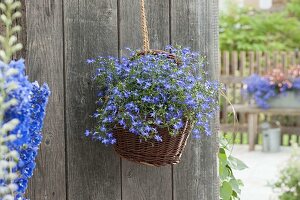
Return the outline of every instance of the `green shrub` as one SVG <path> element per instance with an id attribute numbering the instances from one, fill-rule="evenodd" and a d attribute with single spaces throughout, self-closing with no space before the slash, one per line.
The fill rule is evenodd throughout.
<path id="1" fill-rule="evenodd" d="M 246 8 L 243 9 L 231 6 L 229 12 L 220 14 L 220 46 L 221 50 L 230 50 L 247 51 L 251 50 L 258 51 L 278 51 L 283 50 L 285 51 L 298 49 L 300 45 L 300 22 L 297 18 L 298 14 L 300 17 L 300 12 L 293 11 L 293 15 L 289 14 L 285 11 L 272 13 L 268 12 L 261 12 Z M 290 9 L 300 9 L 300 4 L 296 6 L 290 6 L 293 4 L 289 4 Z M 300 0 L 293 0 L 298 1 Z"/>
<path id="2" fill-rule="evenodd" d="M 295 143 L 294 145 L 294 150 L 292 155 L 286 166 L 286 167 L 281 170 L 279 179 L 273 184 L 274 189 L 280 191 L 280 194 L 279 199 L 282 200 L 299 200 L 300 198 L 300 153 L 299 148 Z"/>
<path id="3" fill-rule="evenodd" d="M 290 15 L 296 17 L 300 20 L 300 0 L 291 0 L 287 5 L 287 10 L 289 14 Z"/>

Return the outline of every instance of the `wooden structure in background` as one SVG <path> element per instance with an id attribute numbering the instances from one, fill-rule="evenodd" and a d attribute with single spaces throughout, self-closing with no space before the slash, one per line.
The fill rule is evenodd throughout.
<path id="1" fill-rule="evenodd" d="M 90 79 L 95 70 L 85 63 L 86 58 L 110 55 L 119 56 L 124 55 L 124 47 L 141 48 L 141 37 L 139 21 L 139 1 L 133 0 L 40 0 L 36 1 L 26 1 L 26 14 L 27 38 L 26 55 L 28 67 L 27 71 L 32 80 L 44 81 L 48 83 L 52 91 L 43 133 L 44 137 L 37 163 L 37 168 L 31 181 L 28 197 L 33 200 L 209 200 L 219 200 L 219 182 L 217 163 L 217 154 L 218 150 L 217 133 L 210 137 L 203 136 L 201 140 L 193 140 L 189 141 L 181 163 L 175 166 L 157 168 L 138 165 L 119 158 L 110 147 L 106 147 L 83 136 L 84 129 L 92 126 L 89 115 L 95 111 L 95 89 Z M 192 47 L 193 50 L 200 50 L 207 55 L 210 64 L 208 70 L 212 78 L 218 78 L 218 0 L 191 0 L 187 1 L 177 0 L 146 0 L 152 48 L 162 48 L 169 43 Z"/>
<path id="2" fill-rule="evenodd" d="M 233 105 L 228 107 L 228 111 L 232 113 L 232 107 L 234 107 L 235 112 L 239 113 L 240 114 L 248 114 L 248 128 L 247 132 L 249 136 L 249 148 L 250 152 L 255 150 L 255 145 L 258 134 L 258 118 L 260 114 L 262 114 L 270 116 L 300 116 L 300 110 L 298 109 L 288 108 L 290 109 L 284 108 L 277 108 L 263 109 L 249 105 L 243 105 L 235 104 Z M 297 135 L 300 135 L 298 131 Z"/>
<path id="3" fill-rule="evenodd" d="M 221 71 L 221 80 L 226 86 L 226 93 L 232 102 L 233 104 L 248 105 L 248 102 L 246 102 L 241 91 L 243 86 L 242 81 L 248 76 L 254 73 L 259 74 L 264 74 L 273 68 L 280 67 L 286 70 L 288 67 L 300 64 L 300 52 L 234 52 L 228 52 L 226 51 L 221 53 L 220 61 L 221 65 L 220 69 Z M 258 128 L 257 125 L 259 120 L 278 120 L 283 122 L 282 133 L 287 134 L 290 141 L 291 135 L 297 135 L 297 142 L 300 138 L 300 117 L 291 117 L 287 118 L 286 116 L 289 116 L 289 112 L 284 111 L 279 115 L 286 115 L 275 118 L 270 116 L 270 112 L 266 111 L 267 115 L 263 115 L 264 112 L 256 111 L 261 115 L 255 116 L 251 115 L 251 119 L 248 119 L 247 113 L 254 113 L 248 110 L 246 105 L 239 108 L 238 118 L 239 118 L 238 132 L 246 132 L 250 129 L 248 127 L 256 124 L 253 129 L 256 134 Z M 234 132 L 233 123 L 228 117 L 228 102 L 221 98 L 221 130 L 225 132 Z M 253 134 L 251 134 L 249 142 L 252 150 L 254 145 L 254 141 L 257 142 L 257 137 L 253 138 Z M 243 143 L 243 137 L 241 137 L 239 142 Z M 245 123 L 250 120 L 251 124 Z M 278 114 L 277 110 L 274 115 Z"/>

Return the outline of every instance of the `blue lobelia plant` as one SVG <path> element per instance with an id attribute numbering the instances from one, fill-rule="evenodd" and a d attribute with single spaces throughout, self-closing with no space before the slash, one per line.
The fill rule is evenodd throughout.
<path id="1" fill-rule="evenodd" d="M 3 50 L 0 51 L 0 56 L 2 60 L 0 63 L 0 151 L 0 200 L 25 200 L 24 195 L 27 187 L 28 179 L 32 177 L 35 166 L 35 160 L 42 137 L 41 131 L 43 126 L 43 121 L 45 114 L 45 110 L 50 92 L 47 85 L 39 86 L 37 82 L 31 83 L 25 73 L 25 67 L 24 60 L 11 60 L 13 54 L 22 48 L 21 44 L 17 42 L 17 37 L 14 35 L 21 30 L 21 26 L 14 26 L 13 21 L 22 15 L 18 10 L 21 6 L 20 1 L 6 0 L 0 4 L 0 8 L 2 11 L 1 20 L 6 27 L 5 34 L 0 36 L 0 40 Z"/>
<path id="2" fill-rule="evenodd" d="M 194 124 L 193 137 L 200 138 L 202 134 L 210 135 L 212 132 L 210 122 L 218 108 L 218 101 L 219 83 L 216 81 L 209 80 L 207 74 L 204 69 L 205 65 L 205 58 L 187 48 L 176 48 L 171 46 L 167 46 L 164 52 L 153 54 L 140 55 L 138 51 L 130 51 L 130 57 L 123 57 L 119 59 L 114 57 L 89 59 L 86 61 L 90 64 L 97 67 L 96 74 L 93 79 L 98 87 L 97 97 L 98 95 L 97 109 L 93 116 L 96 121 L 96 127 L 92 130 L 86 130 L 85 135 L 102 142 L 104 144 L 113 144 L 117 142 L 114 136 L 113 131 L 116 126 L 123 127 L 142 140 L 154 139 L 160 143 L 163 137 L 158 133 L 158 128 L 168 128 L 170 135 L 176 135 L 183 127 L 186 120 Z M 170 59 L 170 55 L 175 58 Z"/>
<path id="3" fill-rule="evenodd" d="M 268 102 L 271 98 L 276 98 L 278 95 L 283 94 L 288 91 L 300 91 L 300 66 L 295 66 L 290 68 L 286 74 L 283 70 L 279 68 L 275 68 L 269 73 L 263 76 L 257 75 L 259 74 L 254 74 L 248 77 L 244 81 L 245 86 L 246 84 L 246 88 L 244 91 L 246 97 L 252 97 L 255 101 L 258 106 L 265 109 L 271 108 Z"/>

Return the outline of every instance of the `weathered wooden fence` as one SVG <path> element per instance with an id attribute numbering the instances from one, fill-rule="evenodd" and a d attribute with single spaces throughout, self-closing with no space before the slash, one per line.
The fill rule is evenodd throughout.
<path id="1" fill-rule="evenodd" d="M 300 65 L 300 54 L 298 51 L 284 52 L 237 52 L 235 51 L 231 52 L 225 51 L 220 54 L 220 65 L 221 81 L 225 84 L 227 89 L 226 92 L 232 103 L 237 104 L 242 104 L 246 103 L 241 93 L 241 90 L 243 86 L 242 81 L 248 76 L 254 73 L 259 74 L 263 74 L 276 67 L 286 70 L 291 66 Z M 283 134 L 282 141 L 289 141 L 293 138 L 295 140 L 299 142 L 300 140 L 300 117 L 270 117 L 261 115 L 259 120 L 279 120 L 283 124 L 282 131 Z M 227 106 L 228 108 L 228 102 L 223 99 L 221 101 L 221 130 L 227 132 L 234 131 L 232 118 L 228 117 Z M 238 115 L 239 120 L 238 131 L 240 132 L 238 135 L 238 143 L 246 143 L 247 135 L 241 133 L 247 133 L 246 115 Z M 290 144 L 288 142 L 284 145 Z"/>
<path id="2" fill-rule="evenodd" d="M 31 78 L 47 82 L 52 90 L 44 131 L 44 138 L 38 158 L 36 171 L 30 185 L 28 197 L 34 200 L 215 200 L 219 199 L 218 187 L 217 156 L 218 147 L 216 134 L 211 137 L 204 137 L 199 141 L 191 140 L 186 149 L 181 163 L 173 167 L 152 168 L 135 164 L 119 158 L 113 151 L 111 147 L 106 147 L 83 137 L 83 133 L 86 128 L 92 126 L 88 116 L 94 111 L 94 88 L 90 80 L 93 70 L 85 64 L 85 59 L 101 55 L 121 55 L 125 47 L 137 48 L 142 47 L 139 20 L 139 0 L 46 0 L 30 1 L 22 0 L 26 3 L 27 47 L 27 56 L 28 72 Z M 146 0 L 152 48 L 162 48 L 169 43 L 189 46 L 196 50 L 200 50 L 207 54 L 209 63 L 209 70 L 212 77 L 216 78 L 218 73 L 218 0 L 191 0 L 187 1 L 177 0 Z"/>

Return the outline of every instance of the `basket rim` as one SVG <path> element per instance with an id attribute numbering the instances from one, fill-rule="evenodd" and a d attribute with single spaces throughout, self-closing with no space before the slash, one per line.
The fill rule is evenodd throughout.
<path id="1" fill-rule="evenodd" d="M 175 54 L 164 50 L 155 49 L 151 49 L 149 50 L 142 50 L 137 52 L 132 58 L 132 59 L 136 57 L 137 56 L 143 56 L 149 54 L 153 55 L 166 54 L 167 56 L 167 58 L 174 60 L 177 65 L 180 66 L 182 65 L 182 61 L 178 58 L 177 57 Z"/>

